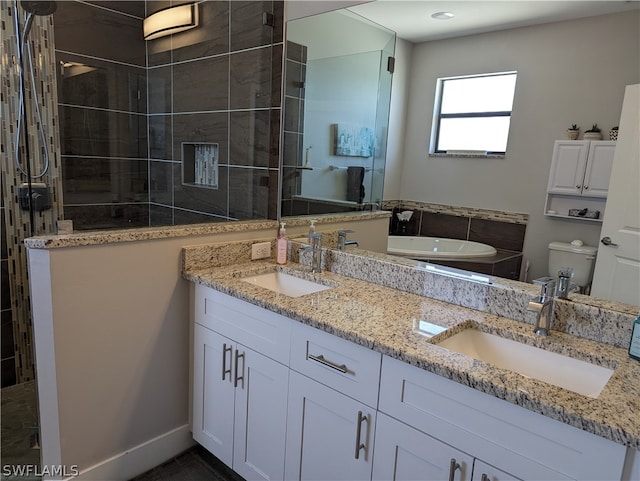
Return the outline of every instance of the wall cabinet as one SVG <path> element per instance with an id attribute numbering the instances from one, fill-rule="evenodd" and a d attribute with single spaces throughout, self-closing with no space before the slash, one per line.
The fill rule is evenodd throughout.
<path id="1" fill-rule="evenodd" d="M 598 210 L 602 213 L 604 208 L 608 191 L 611 169 L 616 145 L 615 141 L 581 141 L 559 140 L 554 143 L 552 160 L 547 188 L 547 199 L 545 209 L 545 214 L 565 217 L 569 217 L 568 209 L 580 209 Z M 586 220 L 600 220 L 584 218 Z M 571 217 L 582 219 L 584 217 Z"/>

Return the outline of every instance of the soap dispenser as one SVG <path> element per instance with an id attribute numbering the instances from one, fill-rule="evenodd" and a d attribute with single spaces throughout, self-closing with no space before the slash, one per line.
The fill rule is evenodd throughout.
<path id="1" fill-rule="evenodd" d="M 276 243 L 276 263 L 280 265 L 286 265 L 288 258 L 288 242 L 285 227 L 285 223 L 281 221 L 279 231 L 277 236 Z"/>
<path id="2" fill-rule="evenodd" d="M 317 233 L 316 232 L 316 228 L 315 224 L 317 221 L 317 219 L 310 219 L 310 223 L 308 233 L 308 239 L 310 244 L 312 242 L 313 234 Z"/>

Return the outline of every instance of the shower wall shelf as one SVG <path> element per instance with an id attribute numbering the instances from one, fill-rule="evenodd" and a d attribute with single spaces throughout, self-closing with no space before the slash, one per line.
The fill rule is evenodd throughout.
<path id="1" fill-rule="evenodd" d="M 219 177 L 219 143 L 196 143 L 184 142 L 181 144 L 182 156 L 182 184 L 195 187 L 217 189 Z"/>

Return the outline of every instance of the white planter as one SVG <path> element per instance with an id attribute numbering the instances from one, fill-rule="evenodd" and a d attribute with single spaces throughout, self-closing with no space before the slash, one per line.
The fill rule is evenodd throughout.
<path id="1" fill-rule="evenodd" d="M 565 132 L 567 132 L 567 138 L 570 140 L 578 140 L 579 130 L 575 130 L 569 129 Z"/>

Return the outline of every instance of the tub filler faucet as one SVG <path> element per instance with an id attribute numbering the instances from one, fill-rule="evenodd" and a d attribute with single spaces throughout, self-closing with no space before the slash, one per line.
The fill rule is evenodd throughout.
<path id="1" fill-rule="evenodd" d="M 343 230 L 338 230 L 338 237 L 337 250 L 343 251 L 347 245 L 352 245 L 359 246 L 358 242 L 354 240 L 347 240 L 347 235 L 355 231 L 348 229 Z"/>
<path id="2" fill-rule="evenodd" d="M 556 298 L 565 299 L 569 299 L 569 293 L 574 292 L 580 292 L 580 287 L 570 282 L 573 275 L 573 269 L 569 268 L 564 268 L 558 272 L 558 279 L 556 285 L 555 294 Z"/>
<path id="3" fill-rule="evenodd" d="M 537 301 L 529 301 L 527 311 L 537 313 L 536 323 L 534 330 L 535 334 L 542 336 L 548 336 L 550 333 L 550 327 L 554 312 L 555 297 L 554 293 L 556 281 L 550 277 L 541 278 L 533 280 L 533 283 L 541 286 L 540 294 Z"/>

